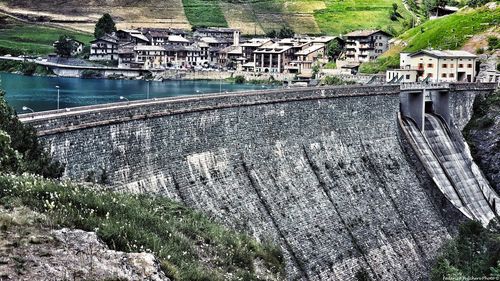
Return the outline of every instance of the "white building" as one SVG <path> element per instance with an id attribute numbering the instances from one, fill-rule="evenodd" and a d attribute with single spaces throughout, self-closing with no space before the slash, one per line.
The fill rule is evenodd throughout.
<path id="1" fill-rule="evenodd" d="M 400 69 L 390 70 L 386 72 L 386 81 L 414 82 L 421 81 L 425 79 L 432 82 L 474 82 L 476 74 L 476 55 L 463 51 L 447 50 L 443 51 L 435 50 L 424 50 L 410 54 L 406 53 L 402 53 L 400 59 Z"/>

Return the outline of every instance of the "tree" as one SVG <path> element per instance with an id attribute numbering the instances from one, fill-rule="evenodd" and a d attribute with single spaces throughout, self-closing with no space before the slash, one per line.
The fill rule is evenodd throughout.
<path id="1" fill-rule="evenodd" d="M 1 139 L 2 146 L 5 146 L 5 151 L 10 151 L 9 161 L 14 161 L 12 157 L 12 151 L 13 149 L 17 159 L 16 161 L 22 162 L 17 164 L 13 172 L 20 173 L 28 172 L 37 174 L 51 178 L 59 178 L 62 174 L 65 168 L 58 162 L 54 162 L 38 141 L 35 130 L 30 126 L 23 123 L 18 119 L 16 113 L 7 103 L 5 99 L 5 92 L 0 88 L 0 131 L 3 131 Z"/>
<path id="2" fill-rule="evenodd" d="M 342 50 L 342 48 L 337 40 L 332 40 L 332 41 L 328 43 L 326 50 L 326 54 L 329 59 L 332 60 L 336 59 L 340 54 Z"/>
<path id="3" fill-rule="evenodd" d="M 73 52 L 76 49 L 75 40 L 72 36 L 65 35 L 61 35 L 58 41 L 54 44 L 55 46 L 55 50 L 57 55 L 67 58 L 70 57 Z"/>
<path id="4" fill-rule="evenodd" d="M 289 38 L 294 37 L 294 32 L 291 28 L 287 26 L 283 26 L 279 31 L 278 33 L 278 37 L 281 38 Z"/>
<path id="5" fill-rule="evenodd" d="M 265 35 L 268 35 L 266 36 L 270 38 L 274 38 L 278 37 L 278 34 L 277 34 L 276 30 L 272 30 L 270 31 Z"/>
<path id="6" fill-rule="evenodd" d="M 107 13 L 106 13 L 99 19 L 95 27 L 94 35 L 96 39 L 97 38 L 101 37 L 106 34 L 109 33 L 115 32 L 116 30 L 115 24 L 111 16 Z"/>

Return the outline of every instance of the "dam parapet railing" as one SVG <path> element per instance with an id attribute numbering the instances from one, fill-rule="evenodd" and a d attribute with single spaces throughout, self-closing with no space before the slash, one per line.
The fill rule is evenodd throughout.
<path id="1" fill-rule="evenodd" d="M 367 86 L 353 85 L 351 86 L 336 86 L 301 88 L 279 89 L 239 92 L 231 93 L 194 95 L 115 103 L 104 104 L 25 114 L 19 116 L 21 120 L 34 126 L 40 136 L 102 125 L 106 125 L 128 121 L 194 112 L 214 110 L 227 108 L 310 100 L 318 100 L 344 97 L 388 95 L 398 95 L 400 91 L 399 85 L 387 85 Z"/>
<path id="2" fill-rule="evenodd" d="M 399 95 L 402 89 L 400 85 L 369 85 L 333 86 L 250 91 L 231 93 L 221 93 L 174 97 L 104 104 L 25 114 L 20 115 L 20 120 L 34 126 L 40 136 L 95 126 L 106 125 L 135 120 L 171 115 L 235 107 L 240 107 L 256 105 L 309 100 L 318 100 L 344 97 L 388 95 Z M 496 83 L 464 83 L 462 84 L 448 84 L 451 91 L 483 90 L 490 91 L 496 89 Z"/>

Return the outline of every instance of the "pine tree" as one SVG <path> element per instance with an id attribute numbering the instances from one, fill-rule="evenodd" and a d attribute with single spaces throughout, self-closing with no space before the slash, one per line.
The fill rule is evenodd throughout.
<path id="1" fill-rule="evenodd" d="M 106 13 L 99 19 L 95 27 L 94 35 L 96 39 L 97 38 L 101 37 L 106 34 L 111 33 L 116 31 L 115 23 L 114 22 L 111 16 L 107 13 Z"/>

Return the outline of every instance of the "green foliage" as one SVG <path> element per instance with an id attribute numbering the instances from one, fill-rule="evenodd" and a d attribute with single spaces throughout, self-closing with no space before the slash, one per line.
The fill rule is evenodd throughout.
<path id="1" fill-rule="evenodd" d="M 240 75 L 239 75 L 235 77 L 235 83 L 237 84 L 241 84 L 245 83 L 245 77 Z"/>
<path id="2" fill-rule="evenodd" d="M 6 170 L 18 174 L 26 172 L 38 174 L 50 178 L 57 178 L 61 176 L 64 169 L 60 163 L 52 161 L 51 157 L 45 152 L 42 145 L 38 142 L 35 130 L 31 127 L 19 121 L 13 109 L 9 106 L 5 100 L 5 92 L 0 89 L 0 130 L 10 137 L 10 146 L 8 140 L 4 137 L 2 144 L 4 145 L 3 150 L 8 151 L 12 149 L 19 155 L 17 164 Z"/>
<path id="3" fill-rule="evenodd" d="M 494 51 L 500 49 L 500 41 L 498 37 L 494 36 L 489 36 L 488 39 L 488 47 L 490 51 Z"/>
<path id="4" fill-rule="evenodd" d="M 476 7 L 484 5 L 492 0 L 469 0 L 467 3 L 468 6 L 472 7 Z"/>
<path id="5" fill-rule="evenodd" d="M 355 84 L 355 82 L 353 81 L 346 81 L 341 79 L 341 78 L 334 76 L 327 76 L 323 78 L 321 82 L 322 85 L 346 85 Z"/>
<path id="6" fill-rule="evenodd" d="M 458 279 L 463 277 L 462 273 L 456 268 L 450 264 L 450 262 L 445 258 L 439 258 L 435 265 L 434 266 L 431 271 L 431 275 L 430 277 L 432 281 L 441 281 L 446 279 L 447 278 L 452 278 L 449 280 L 460 280 L 462 279 Z"/>
<path id="7" fill-rule="evenodd" d="M 88 79 L 93 79 L 102 78 L 102 73 L 100 71 L 96 70 L 86 69 L 87 70 L 83 70 L 80 76 L 81 78 Z"/>
<path id="8" fill-rule="evenodd" d="M 74 41 L 75 40 L 72 36 L 66 35 L 61 35 L 58 40 L 55 44 L 55 50 L 57 55 L 67 58 L 71 56 L 72 52 L 76 51 L 76 47 Z"/>
<path id="9" fill-rule="evenodd" d="M 362 73 L 371 74 L 375 74 L 379 73 L 384 72 L 388 69 L 395 68 L 399 67 L 399 55 L 395 56 L 379 57 L 375 60 L 370 62 L 366 62 L 360 65 L 359 71 Z"/>
<path id="10" fill-rule="evenodd" d="M 227 27 L 228 24 L 221 9 L 219 5 L 218 0 L 182 0 L 184 8 L 184 12 L 186 16 L 190 23 L 195 29 L 199 27 Z"/>
<path id="11" fill-rule="evenodd" d="M 282 26 L 279 31 L 274 30 L 270 30 L 266 35 L 267 37 L 272 38 L 293 38 L 295 34 L 293 30 L 290 27 L 286 26 Z"/>
<path id="12" fill-rule="evenodd" d="M 152 252 L 160 261 L 161 267 L 169 277 L 175 280 L 224 280 L 224 276 L 229 272 L 237 276 L 246 276 L 250 280 L 257 280 L 254 262 L 260 259 L 265 267 L 261 269 L 269 272 L 276 277 L 283 277 L 284 259 L 279 247 L 265 242 L 259 243 L 250 237 L 225 228 L 213 222 L 205 216 L 167 198 L 143 195 L 134 195 L 107 191 L 75 185 L 67 182 L 62 183 L 29 176 L 9 176 L 0 174 L 0 204 L 9 206 L 17 203 L 46 214 L 56 226 L 82 229 L 88 231 L 96 231 L 99 237 L 112 249 L 128 252 Z"/>
<path id="13" fill-rule="evenodd" d="M 333 40 L 329 42 L 326 48 L 326 54 L 330 60 L 334 60 L 334 59 L 338 58 L 338 57 L 342 50 L 342 47 L 337 40 Z"/>
<path id="14" fill-rule="evenodd" d="M 116 31 L 116 27 L 114 22 L 110 14 L 106 13 L 98 20 L 98 21 L 95 26 L 94 33 L 94 37 L 97 38 L 101 37 L 106 34 L 109 34 Z"/>
<path id="15" fill-rule="evenodd" d="M 495 270 L 500 259 L 500 234 L 491 232 L 484 228 L 479 222 L 473 221 L 468 221 L 460 226 L 458 236 L 445 246 L 432 269 L 431 274 L 431 280 L 435 281 L 440 280 L 445 280 L 442 278 L 460 278 L 464 276 L 471 277 L 490 277 L 497 273 Z"/>
<path id="16" fill-rule="evenodd" d="M 336 69 L 337 67 L 335 62 L 331 61 L 327 63 L 322 67 L 325 69 Z"/>

